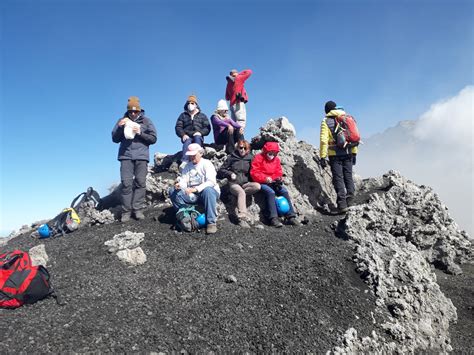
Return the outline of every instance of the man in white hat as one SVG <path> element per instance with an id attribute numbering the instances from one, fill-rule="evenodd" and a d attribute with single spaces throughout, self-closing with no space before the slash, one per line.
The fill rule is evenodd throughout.
<path id="1" fill-rule="evenodd" d="M 220 189 L 217 183 L 216 176 L 216 170 L 211 161 L 203 158 L 204 150 L 198 143 L 193 143 L 189 145 L 185 154 L 190 161 L 184 168 L 174 187 L 170 189 L 170 197 L 176 211 L 191 204 L 200 204 L 204 205 L 207 226 L 206 231 L 207 234 L 213 234 L 217 232 L 217 228 L 216 224 L 217 218 L 217 203 L 220 193 Z"/>

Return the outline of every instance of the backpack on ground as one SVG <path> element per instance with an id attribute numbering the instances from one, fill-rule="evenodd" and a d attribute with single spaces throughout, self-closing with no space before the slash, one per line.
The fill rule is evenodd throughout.
<path id="1" fill-rule="evenodd" d="M 360 135 L 356 124 L 356 120 L 352 116 L 347 114 L 344 114 L 340 116 L 334 117 L 335 121 L 334 138 L 337 147 L 345 149 L 354 147 L 360 144 Z"/>
<path id="2" fill-rule="evenodd" d="M 72 208 L 66 208 L 59 214 L 50 221 L 47 224 L 50 230 L 50 237 L 54 237 L 60 235 L 64 236 L 66 234 L 77 230 L 81 221 L 75 210 Z"/>
<path id="3" fill-rule="evenodd" d="M 71 203 L 70 207 L 75 209 L 77 212 L 81 206 L 86 202 L 92 201 L 94 203 L 94 207 L 97 208 L 101 201 L 100 194 L 91 187 L 88 187 L 87 191 L 80 194 L 76 197 L 75 197 Z"/>
<path id="4" fill-rule="evenodd" d="M 199 223 L 195 220 L 200 214 L 193 205 L 188 207 L 183 207 L 178 210 L 176 214 L 176 227 L 179 231 L 190 232 L 197 231 L 199 228 Z"/>
<path id="5" fill-rule="evenodd" d="M 30 257 L 28 253 L 20 250 L 14 250 L 0 255 L 0 308 L 16 308 L 26 304 L 31 304 L 48 296 L 53 294 L 53 290 L 50 283 L 50 276 L 46 268 L 41 265 L 36 266 L 32 266 Z"/>

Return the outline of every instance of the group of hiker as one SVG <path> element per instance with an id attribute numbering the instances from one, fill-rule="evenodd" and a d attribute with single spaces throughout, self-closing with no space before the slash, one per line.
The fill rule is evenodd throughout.
<path id="1" fill-rule="evenodd" d="M 251 151 L 251 145 L 244 137 L 247 120 L 246 113 L 246 105 L 248 96 L 243 83 L 253 74 L 249 69 L 239 72 L 233 68 L 226 78 L 227 84 L 224 99 L 219 100 L 210 121 L 201 110 L 196 95 L 190 95 L 184 105 L 184 110 L 176 120 L 175 131 L 182 144 L 182 153 L 179 176 L 170 191 L 170 199 L 176 211 L 186 206 L 199 204 L 204 207 L 206 221 L 206 234 L 212 234 L 217 232 L 217 203 L 221 193 L 217 178 L 229 180 L 229 192 L 237 198 L 237 216 L 239 225 L 248 228 L 251 219 L 246 207 L 246 196 L 261 192 L 265 195 L 266 207 L 265 214 L 270 225 L 278 228 L 283 226 L 278 214 L 275 196 L 283 196 L 289 205 L 285 218 L 286 225 L 299 225 L 288 191 L 283 184 L 283 172 L 279 155 L 280 148 L 277 142 L 266 142 L 261 152 L 254 157 Z M 128 222 L 133 215 L 137 220 L 144 219 L 147 166 L 149 161 L 149 146 L 155 143 L 157 139 L 156 129 L 141 107 L 138 97 L 133 96 L 128 99 L 127 110 L 114 126 L 112 133 L 112 141 L 120 144 L 118 155 L 122 187 L 121 194 L 121 222 Z M 345 212 L 353 202 L 355 188 L 352 176 L 352 166 L 356 163 L 357 146 L 336 144 L 338 124 L 337 118 L 345 115 L 344 109 L 331 100 L 325 104 L 325 116 L 321 124 L 320 149 L 320 164 L 324 169 L 329 163 L 337 196 L 337 207 L 339 212 Z M 215 144 L 223 147 L 228 155 L 226 160 L 217 172 L 211 160 L 204 158 L 204 137 L 210 134 L 212 124 Z"/>

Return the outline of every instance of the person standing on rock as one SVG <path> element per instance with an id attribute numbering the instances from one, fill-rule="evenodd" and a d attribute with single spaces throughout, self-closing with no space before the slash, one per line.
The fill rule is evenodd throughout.
<path id="1" fill-rule="evenodd" d="M 252 72 L 250 69 L 243 70 L 239 73 L 236 69 L 232 69 L 229 74 L 226 78 L 227 82 L 225 98 L 230 102 L 231 118 L 241 126 L 243 135 L 246 125 L 246 121 L 247 117 L 246 112 L 246 104 L 248 101 L 248 96 L 244 86 L 245 81 L 251 76 Z"/>
<path id="2" fill-rule="evenodd" d="M 170 198 L 176 211 L 183 207 L 194 204 L 200 203 L 204 205 L 207 226 L 206 231 L 207 234 L 213 234 L 217 232 L 217 203 L 220 193 L 220 189 L 216 179 L 216 170 L 211 161 L 203 158 L 204 150 L 198 143 L 193 143 L 189 145 L 185 154 L 189 157 L 190 161 L 183 169 L 181 175 L 175 185 L 170 190 Z"/>
<path id="3" fill-rule="evenodd" d="M 329 158 L 329 164 L 331 168 L 333 185 L 337 195 L 337 207 L 339 212 L 343 213 L 347 212 L 348 208 L 353 202 L 355 191 L 355 186 L 353 180 L 353 167 L 356 163 L 357 146 L 353 147 L 341 148 L 337 146 L 335 141 L 336 117 L 346 114 L 344 110 L 336 105 L 335 101 L 328 101 L 325 105 L 325 116 L 322 120 L 320 134 L 320 163 L 323 169 L 327 167 L 327 158 Z"/>
<path id="4" fill-rule="evenodd" d="M 185 154 L 189 145 L 196 142 L 198 145 L 203 146 L 204 141 L 204 137 L 210 133 L 210 123 L 208 117 L 203 113 L 202 113 L 195 95 L 190 95 L 187 99 L 184 107 L 184 111 L 178 118 L 175 127 L 176 134 L 181 140 L 183 144 L 182 151 L 182 161 L 186 158 Z"/>
<path id="5" fill-rule="evenodd" d="M 250 175 L 250 168 L 253 157 L 250 151 L 251 149 L 249 142 L 245 140 L 239 140 L 237 143 L 237 147 L 233 153 L 229 155 L 224 163 L 218 172 L 218 175 L 228 179 L 230 192 L 237 197 L 237 208 L 238 212 L 237 216 L 241 227 L 248 228 L 250 227 L 249 222 L 250 219 L 247 211 L 246 200 L 246 195 L 252 195 L 259 191 L 261 188 L 260 184 L 256 182 L 251 182 Z"/>
<path id="6" fill-rule="evenodd" d="M 140 106 L 140 102 L 138 97 L 133 96 L 128 99 L 127 110 L 123 117 L 118 120 L 112 131 L 112 139 L 114 143 L 120 143 L 118 154 L 118 159 L 121 164 L 120 170 L 121 180 L 121 200 L 122 208 L 121 221 L 126 222 L 130 220 L 132 212 L 137 220 L 145 219 L 143 211 L 145 207 L 146 179 L 148 170 L 149 154 L 149 146 L 157 142 L 157 135 L 156 130 L 151 120 L 145 116 L 145 112 Z"/>
<path id="7" fill-rule="evenodd" d="M 214 113 L 211 117 L 211 121 L 213 129 L 214 138 L 216 145 L 225 145 L 226 153 L 231 154 L 235 149 L 235 142 L 242 138 L 243 128 L 236 122 L 229 117 L 227 104 L 225 100 L 219 100 L 217 107 Z"/>
<path id="8" fill-rule="evenodd" d="M 286 216 L 286 223 L 290 225 L 299 225 L 299 222 L 296 218 L 296 214 L 293 208 L 292 203 L 287 190 L 283 184 L 283 173 L 280 158 L 277 156 L 279 152 L 279 146 L 277 142 L 266 142 L 263 147 L 262 153 L 256 155 L 251 164 L 250 174 L 253 181 L 261 184 L 261 190 L 265 195 L 267 207 L 267 211 L 266 212 L 271 225 L 278 228 L 282 227 L 282 224 L 278 217 L 278 213 L 275 198 L 277 196 L 284 196 L 287 200 L 290 208 L 288 213 Z"/>

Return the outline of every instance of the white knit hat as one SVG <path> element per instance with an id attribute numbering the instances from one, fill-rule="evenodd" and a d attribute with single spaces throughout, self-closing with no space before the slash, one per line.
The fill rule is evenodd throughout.
<path id="1" fill-rule="evenodd" d="M 225 100 L 221 99 L 220 101 L 219 99 L 217 106 L 216 111 L 221 111 L 228 110 L 227 102 Z"/>

